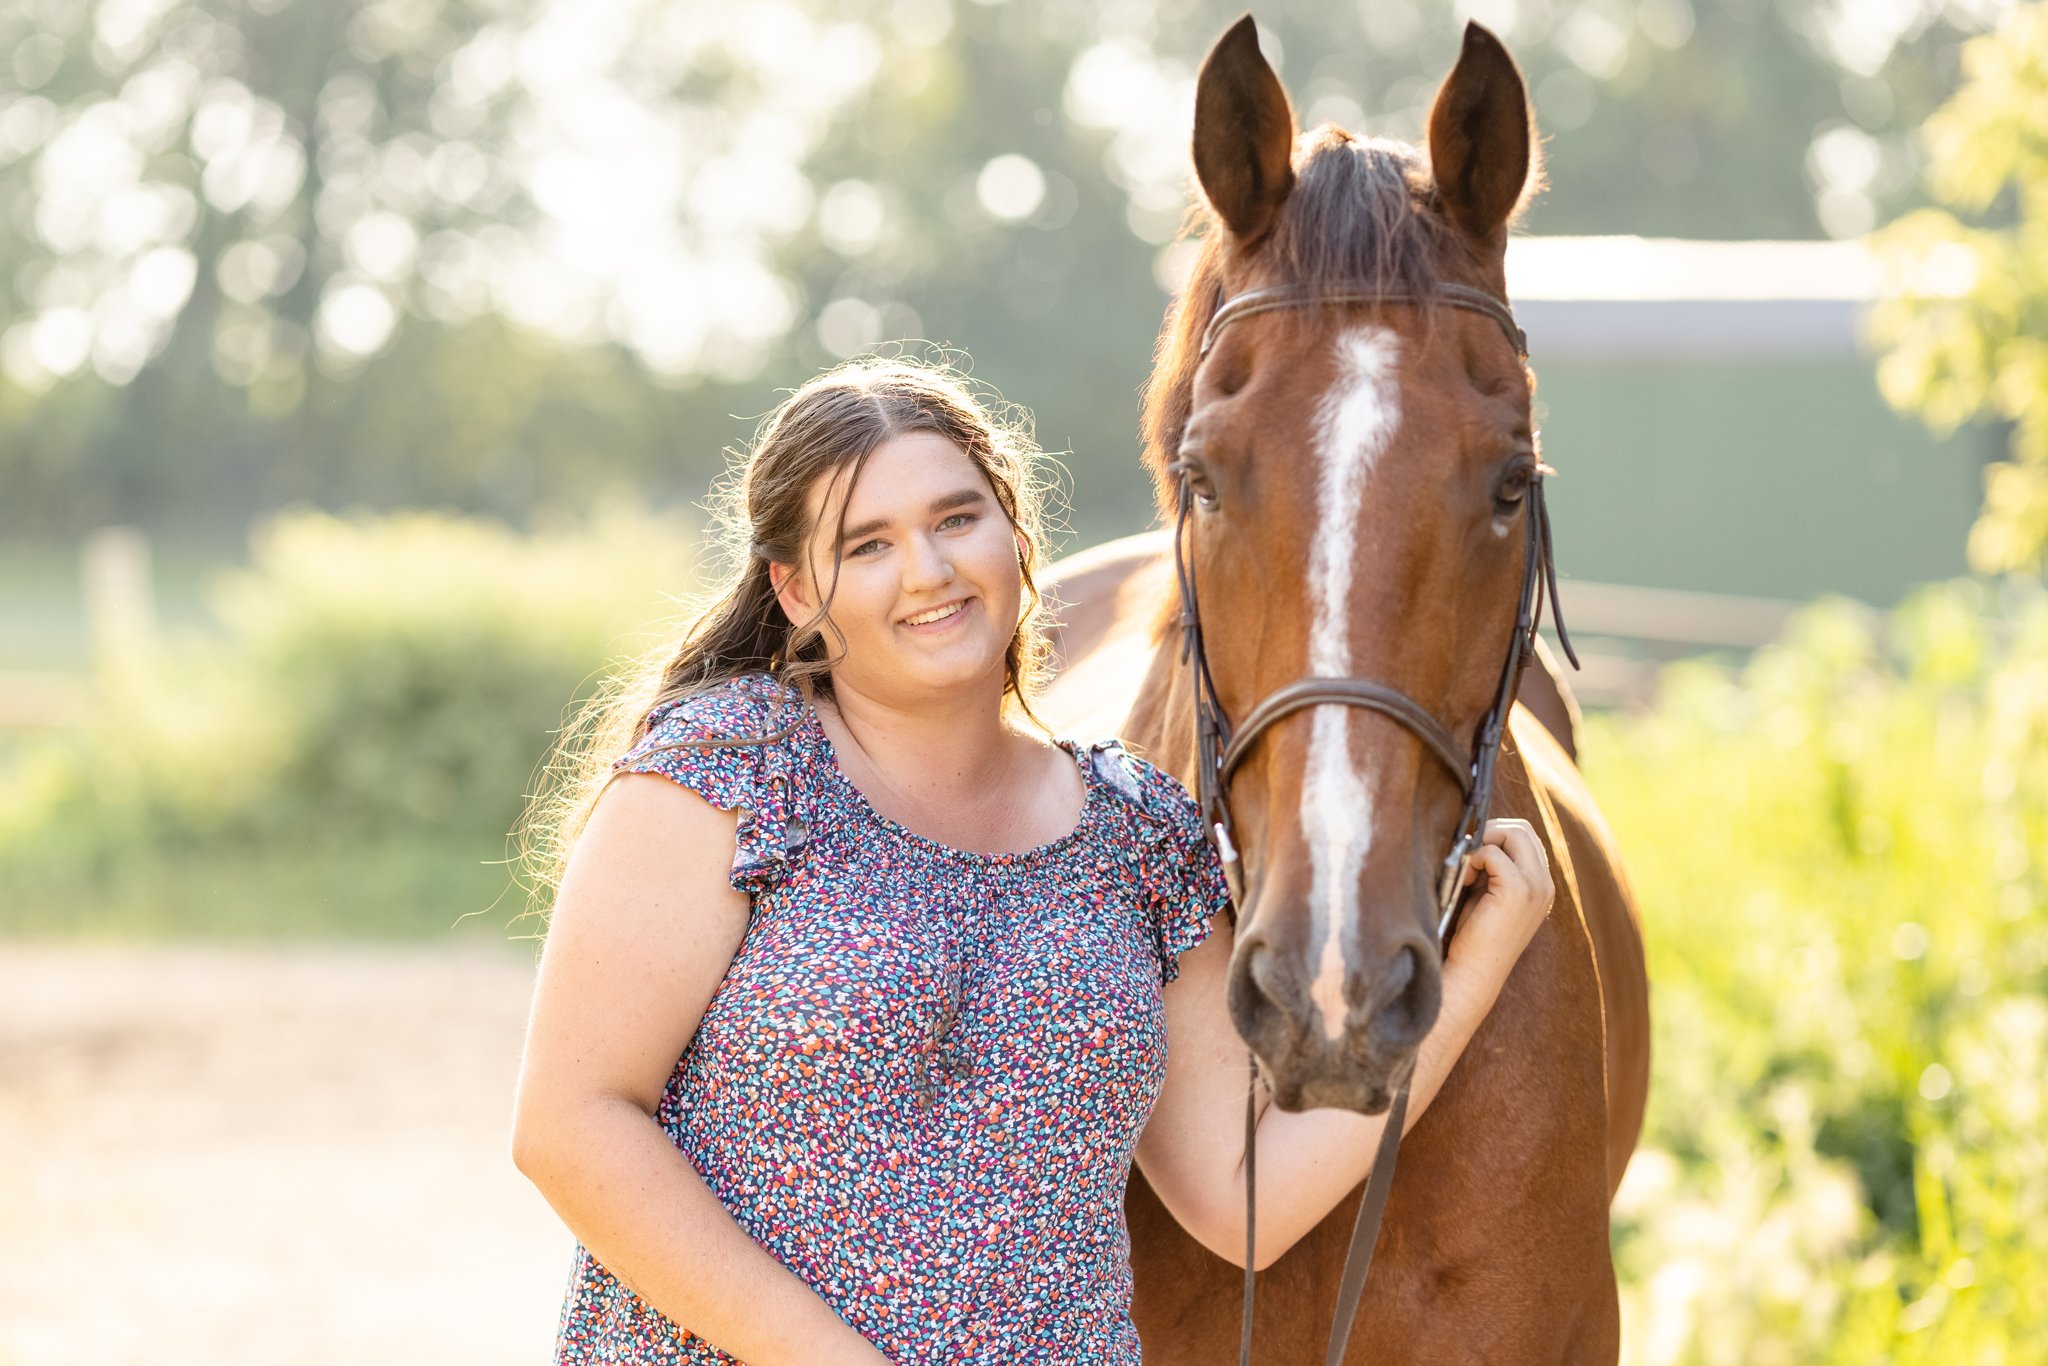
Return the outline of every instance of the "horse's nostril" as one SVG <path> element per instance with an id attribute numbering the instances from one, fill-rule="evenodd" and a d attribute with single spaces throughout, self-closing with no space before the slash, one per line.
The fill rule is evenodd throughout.
<path id="1" fill-rule="evenodd" d="M 1288 1015 L 1284 1007 L 1287 996 L 1278 959 L 1264 942 L 1253 942 L 1242 947 L 1243 960 L 1231 994 L 1231 1008 L 1241 1034 L 1251 1043 L 1266 1039 L 1276 1022 L 1284 1022 Z"/>
<path id="2" fill-rule="evenodd" d="M 1370 1032 L 1373 1042 L 1381 1048 L 1404 1048 L 1418 1043 L 1433 1023 L 1437 1011 L 1440 986 L 1438 974 L 1428 968 L 1420 951 L 1412 945 L 1403 947 L 1396 955 L 1374 993 L 1381 1002 L 1371 1016 Z"/>
<path id="3" fill-rule="evenodd" d="M 1277 959 L 1264 944 L 1255 945 L 1247 963 L 1247 973 L 1251 987 L 1269 1005 L 1278 1003 L 1282 998 L 1282 985 L 1278 980 Z"/>
<path id="4" fill-rule="evenodd" d="M 1397 953 L 1385 976 L 1384 994 L 1390 1002 L 1397 1002 L 1413 985 L 1419 962 L 1413 946 L 1405 946 Z"/>

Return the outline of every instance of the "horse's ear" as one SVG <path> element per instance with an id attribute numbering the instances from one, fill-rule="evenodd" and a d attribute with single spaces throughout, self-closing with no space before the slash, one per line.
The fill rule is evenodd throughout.
<path id="1" fill-rule="evenodd" d="M 1255 22 L 1247 13 L 1218 40 L 1203 63 L 1197 83 L 1193 154 L 1196 173 L 1210 205 L 1240 242 L 1254 242 L 1269 230 L 1293 183 L 1291 157 L 1296 128 L 1294 114 L 1284 89 L 1259 49 Z"/>
<path id="2" fill-rule="evenodd" d="M 1511 55 L 1492 33 L 1477 23 L 1467 22 L 1460 57 L 1436 95 L 1429 118 L 1428 135 L 1432 171 L 1445 212 L 1457 226 L 1481 241 L 1504 240 L 1503 230 L 1526 196 L 1540 181 L 1539 150 L 1524 81 Z"/>

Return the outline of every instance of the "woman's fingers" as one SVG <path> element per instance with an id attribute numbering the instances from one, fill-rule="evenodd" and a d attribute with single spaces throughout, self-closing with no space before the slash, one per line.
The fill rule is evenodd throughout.
<path id="1" fill-rule="evenodd" d="M 1514 819 L 1501 819 L 1489 823 L 1484 835 L 1484 842 L 1473 852 L 1472 867 L 1487 874 L 1489 881 L 1488 897 L 1515 891 L 1539 908 L 1547 909 L 1555 895 L 1546 850 L 1528 822 Z"/>
<path id="2" fill-rule="evenodd" d="M 1489 843 L 1482 847 L 1503 849 L 1519 867 L 1527 871 L 1531 881 L 1545 890 L 1546 896 L 1551 887 L 1548 851 L 1529 822 L 1517 819 L 1504 819 L 1490 823 L 1486 833 Z M 1498 828 L 1498 844 L 1493 843 Z"/>
<path id="3" fill-rule="evenodd" d="M 1484 845 L 1505 847 L 1518 862 L 1532 862 L 1538 866 L 1548 867 L 1547 853 L 1529 821 L 1517 818 L 1498 818 L 1488 822 L 1482 837 Z"/>
<path id="4" fill-rule="evenodd" d="M 1486 889 L 1469 910 L 1465 929 L 1452 939 L 1451 952 L 1489 992 L 1497 990 L 1546 917 L 1555 893 L 1544 848 L 1528 821 L 1504 819 L 1489 822 L 1480 845 L 1473 852 L 1467 868 L 1472 877 L 1485 873 Z"/>
<path id="5" fill-rule="evenodd" d="M 1547 911 L 1554 894 L 1547 852 L 1530 822 L 1516 818 L 1500 818 L 1489 821 L 1465 868 L 1461 885 L 1470 886 L 1483 871 L 1489 879 L 1484 901 L 1502 900 L 1516 892 Z"/>
<path id="6" fill-rule="evenodd" d="M 1529 882 L 1529 875 L 1526 864 L 1519 864 L 1499 845 L 1482 845 L 1473 853 L 1472 864 L 1475 870 L 1484 872 L 1488 879 L 1487 896 L 1497 898 L 1509 890 L 1526 888 Z"/>
<path id="7" fill-rule="evenodd" d="M 1515 818 L 1499 818 L 1488 822 L 1482 834 L 1482 843 L 1475 848 L 1465 870 L 1463 885 L 1470 885 L 1482 868 L 1497 874 L 1529 869 L 1548 869 L 1547 853 L 1529 822 Z"/>
<path id="8" fill-rule="evenodd" d="M 1518 868 L 1518 862 L 1499 844 L 1486 844 L 1479 847 L 1473 852 L 1473 863 L 1493 875 L 1503 873 L 1513 874 Z"/>

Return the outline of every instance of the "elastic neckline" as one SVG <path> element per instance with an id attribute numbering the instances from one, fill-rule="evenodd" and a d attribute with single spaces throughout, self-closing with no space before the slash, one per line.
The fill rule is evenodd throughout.
<path id="1" fill-rule="evenodd" d="M 1085 835 L 1101 803 L 1100 783 L 1086 757 L 1087 746 L 1066 738 L 1054 737 L 1052 742 L 1072 759 L 1084 783 L 1084 801 L 1072 827 L 1060 836 L 1030 849 L 992 853 L 958 848 L 919 833 L 880 812 L 844 771 L 834 744 L 809 698 L 798 694 L 804 711 L 804 725 L 820 747 L 828 778 L 840 786 L 858 811 L 868 820 L 908 844 L 933 855 L 968 864 L 993 868 L 1035 865 L 1056 856 Z"/>

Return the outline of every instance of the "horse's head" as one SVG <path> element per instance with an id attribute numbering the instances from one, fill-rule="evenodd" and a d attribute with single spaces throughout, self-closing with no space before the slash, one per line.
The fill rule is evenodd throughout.
<path id="1" fill-rule="evenodd" d="M 1493 35 L 1473 24 L 1429 115 L 1428 153 L 1326 127 L 1298 135 L 1291 107 L 1246 17 L 1212 49 L 1199 78 L 1193 158 L 1214 220 L 1178 309 L 1167 325 L 1147 412 L 1149 452 L 1171 507 L 1170 461 L 1185 461 L 1195 494 L 1185 530 L 1218 701 L 1234 723 L 1282 687 L 1307 677 L 1353 677 L 1382 683 L 1421 704 L 1465 751 L 1497 694 L 1514 629 L 1537 458 L 1529 376 L 1500 321 L 1430 301 L 1445 283 L 1503 299 L 1506 227 L 1538 177 L 1530 108 L 1516 65 Z M 1438 870 L 1465 805 L 1457 781 L 1410 729 L 1373 710 L 1321 703 L 1292 713 L 1258 735 L 1229 783 L 1246 888 L 1228 989 L 1231 1012 L 1285 1108 L 1384 1109 L 1439 1010 L 1437 933 Z M 1353 300 L 1236 313 L 1203 355 L 1203 336 L 1224 300 L 1279 285 Z"/>

